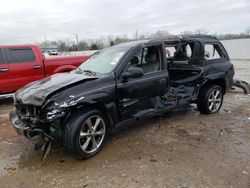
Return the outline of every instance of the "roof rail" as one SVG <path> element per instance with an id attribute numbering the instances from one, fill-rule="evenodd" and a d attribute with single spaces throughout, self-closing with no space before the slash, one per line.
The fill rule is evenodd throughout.
<path id="1" fill-rule="evenodd" d="M 183 39 L 189 39 L 187 38 L 198 39 L 218 39 L 216 37 L 212 35 L 198 34 L 189 34 L 187 35 L 180 35 L 179 37 Z"/>

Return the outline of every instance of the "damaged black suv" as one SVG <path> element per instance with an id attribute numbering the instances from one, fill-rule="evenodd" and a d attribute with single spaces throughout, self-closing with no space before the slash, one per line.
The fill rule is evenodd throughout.
<path id="1" fill-rule="evenodd" d="M 104 144 L 108 133 L 117 124 L 132 119 L 138 119 L 159 114 L 189 103 L 197 103 L 198 110 L 202 113 L 209 114 L 218 112 L 223 102 L 223 96 L 232 86 L 234 70 L 227 53 L 221 43 L 214 36 L 200 35 L 179 36 L 176 40 L 163 41 L 159 40 L 143 40 L 119 44 L 103 50 L 93 55 L 76 70 L 70 73 L 61 73 L 32 83 L 19 90 L 15 93 L 14 100 L 15 109 L 10 114 L 10 119 L 17 132 L 29 138 L 40 135 L 43 140 L 60 142 L 66 150 L 81 158 L 90 158 L 100 151 Z"/>

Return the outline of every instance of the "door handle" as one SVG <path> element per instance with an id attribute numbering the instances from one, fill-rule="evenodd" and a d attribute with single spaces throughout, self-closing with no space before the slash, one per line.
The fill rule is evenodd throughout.
<path id="1" fill-rule="evenodd" d="M 193 71 L 192 70 L 191 74 L 195 74 L 195 75 L 199 74 L 199 72 Z"/>
<path id="2" fill-rule="evenodd" d="M 33 68 L 36 69 L 40 69 L 42 67 L 39 65 L 34 65 Z"/>
<path id="3" fill-rule="evenodd" d="M 7 68 L 0 68 L 0 72 L 6 72 L 10 69 Z"/>

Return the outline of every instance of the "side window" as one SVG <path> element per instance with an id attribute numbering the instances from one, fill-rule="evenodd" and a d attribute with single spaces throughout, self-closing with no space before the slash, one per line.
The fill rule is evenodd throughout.
<path id="1" fill-rule="evenodd" d="M 178 46 L 175 48 L 179 49 L 175 52 L 174 57 L 174 62 L 172 63 L 179 64 L 188 64 L 192 63 L 193 49 L 194 47 L 193 43 L 186 43 L 186 42 L 180 45 L 182 46 L 178 47 Z"/>
<path id="2" fill-rule="evenodd" d="M 224 57 L 223 53 L 218 45 L 214 44 L 205 44 L 204 49 L 204 59 L 207 60 L 212 60 L 224 58 Z"/>
<path id="3" fill-rule="evenodd" d="M 5 63 L 2 55 L 2 50 L 0 48 L 0 64 L 4 64 Z"/>
<path id="4" fill-rule="evenodd" d="M 160 53 L 161 55 L 160 50 L 159 48 L 155 46 L 151 46 L 151 47 L 144 48 L 143 53 L 143 57 L 141 67 L 143 69 L 144 73 L 148 73 L 160 70 L 160 60 L 161 62 Z"/>
<path id="5" fill-rule="evenodd" d="M 142 68 L 145 74 L 159 70 L 160 70 L 160 64 L 161 60 L 160 55 L 160 50 L 159 48 L 155 46 L 150 46 L 152 47 L 141 48 L 143 49 L 138 50 L 130 61 L 129 64 L 129 68 L 134 67 L 138 67 Z"/>
<path id="6" fill-rule="evenodd" d="M 128 68 L 140 67 L 141 65 L 143 53 L 143 49 L 138 49 L 135 53 L 131 60 L 129 61 Z"/>
<path id="7" fill-rule="evenodd" d="M 9 48 L 8 51 L 8 59 L 9 63 L 16 63 L 27 62 L 31 62 L 35 61 L 35 56 L 32 49 L 30 48 Z"/>

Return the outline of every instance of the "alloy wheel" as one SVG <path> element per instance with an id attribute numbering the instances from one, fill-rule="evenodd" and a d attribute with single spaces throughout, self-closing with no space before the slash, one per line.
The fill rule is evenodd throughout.
<path id="1" fill-rule="evenodd" d="M 84 122 L 80 131 L 79 139 L 79 143 L 82 150 L 87 153 L 92 153 L 96 151 L 101 145 L 104 139 L 106 131 L 106 127 L 105 122 L 101 116 L 96 115 L 90 117 Z"/>
<path id="2" fill-rule="evenodd" d="M 219 110 L 220 107 L 222 102 L 222 92 L 218 89 L 214 89 L 210 94 L 208 98 L 208 107 L 211 112 L 217 112 L 215 111 Z"/>

